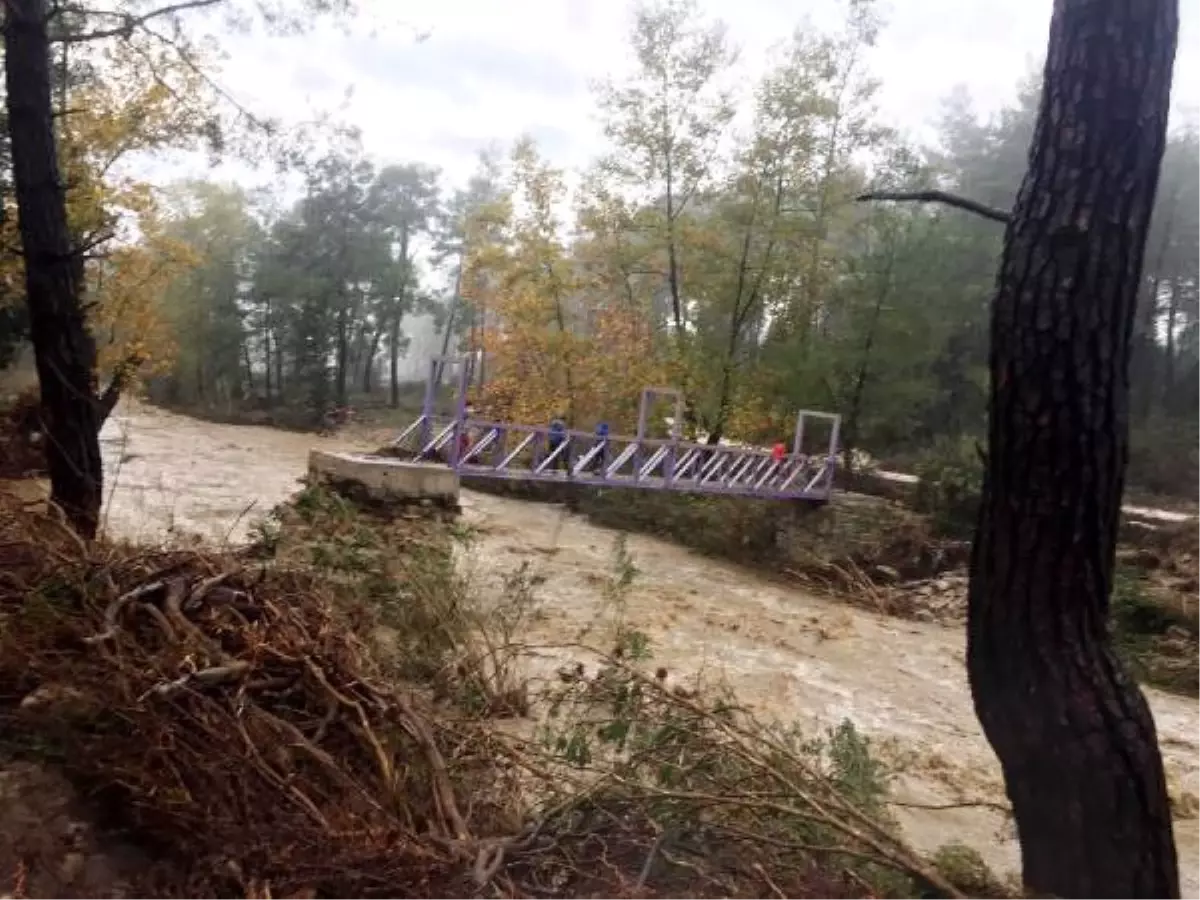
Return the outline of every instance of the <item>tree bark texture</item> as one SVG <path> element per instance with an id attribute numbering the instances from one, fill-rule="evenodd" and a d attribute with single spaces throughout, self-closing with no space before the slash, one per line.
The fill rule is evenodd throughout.
<path id="1" fill-rule="evenodd" d="M 4 17 L 5 71 L 14 185 L 18 207 L 25 273 L 26 298 L 40 387 L 52 501 L 62 509 L 71 523 L 86 538 L 95 537 L 102 498 L 102 465 L 98 439 L 99 421 L 94 370 L 97 353 L 82 310 L 83 259 L 73 246 L 67 220 L 65 187 L 59 171 L 53 125 L 47 0 L 6 0 Z"/>
<path id="2" fill-rule="evenodd" d="M 1055 0 L 1041 104 L 1027 171 L 1006 231 L 992 320 L 990 431 L 983 497 L 972 559 L 968 627 L 968 666 L 975 707 L 985 733 L 1000 760 L 1018 828 L 1026 887 L 1038 894 L 1066 897 L 1178 897 L 1179 883 L 1169 803 L 1153 717 L 1143 696 L 1113 653 L 1106 624 L 1128 447 L 1129 361 L 1145 246 L 1164 147 L 1178 20 L 1177 0 Z"/>

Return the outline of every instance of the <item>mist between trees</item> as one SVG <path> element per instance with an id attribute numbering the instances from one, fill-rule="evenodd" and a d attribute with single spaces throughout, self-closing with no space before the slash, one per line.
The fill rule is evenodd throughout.
<path id="1" fill-rule="evenodd" d="M 471 400 L 494 417 L 536 423 L 561 414 L 581 428 L 603 419 L 616 428 L 629 424 L 642 384 L 675 384 L 688 395 L 687 428 L 713 436 L 768 442 L 788 435 L 795 408 L 827 409 L 844 415 L 844 444 L 901 465 L 937 442 L 982 437 L 985 422 L 988 322 L 1002 227 L 960 211 L 933 206 L 854 202 L 862 192 L 936 186 L 1008 210 L 1025 168 L 1040 86 L 1024 82 L 1001 113 L 983 120 L 962 90 L 949 93 L 935 145 L 918 147 L 882 123 L 873 105 L 877 84 L 863 60 L 883 23 L 871 2 L 853 2 L 841 29 L 825 34 L 805 27 L 783 43 L 761 81 L 730 91 L 734 49 L 723 28 L 690 2 L 644 6 L 628 35 L 639 66 L 632 80 L 600 86 L 594 95 L 608 144 L 571 193 L 563 176 L 529 139 L 482 161 L 467 186 L 448 188 L 434 161 L 375 160 L 348 138 L 287 161 L 305 185 L 294 205 L 227 184 L 191 180 L 159 192 L 134 180 L 106 180 L 105 160 L 128 149 L 156 152 L 215 133 L 212 121 L 175 109 L 143 63 L 124 50 L 100 64 L 80 55 L 70 76 L 72 94 L 97 100 L 86 116 L 66 116 L 63 134 L 77 231 L 89 233 L 120 211 L 137 214 L 139 242 L 108 240 L 109 252 L 90 264 L 91 319 L 103 370 L 138 369 L 154 399 L 194 410 L 263 410 L 314 422 L 334 403 L 408 405 L 415 395 L 402 384 L 417 364 L 407 354 L 484 349 L 488 363 L 476 370 Z M 1167 149 L 1133 337 L 1131 485 L 1153 493 L 1192 495 L 1197 477 L 1198 260 L 1200 143 L 1193 122 L 1177 128 Z M 7 279 L 0 302 L 0 344 L 16 347 L 24 330 L 19 279 Z M 430 315 L 437 336 L 410 348 L 413 323 Z"/>

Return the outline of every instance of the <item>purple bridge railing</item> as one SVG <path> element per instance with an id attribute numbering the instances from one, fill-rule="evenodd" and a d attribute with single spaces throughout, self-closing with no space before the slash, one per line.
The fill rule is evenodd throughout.
<path id="1" fill-rule="evenodd" d="M 825 502 L 830 497 L 835 469 L 840 417 L 830 413 L 799 410 L 791 452 L 779 461 L 764 449 L 724 445 L 710 445 L 680 440 L 678 431 L 682 417 L 683 395 L 669 388 L 647 388 L 642 391 L 637 433 L 633 436 L 610 435 L 602 440 L 590 431 L 568 430 L 560 444 L 551 447 L 549 426 L 536 426 L 493 421 L 469 415 L 465 400 L 471 366 L 461 364 L 453 416 L 436 415 L 435 404 L 441 372 L 462 360 L 437 358 L 432 361 L 422 414 L 393 441 L 393 446 L 421 459 L 442 461 L 461 474 L 486 478 L 549 482 L 570 480 L 597 486 L 704 493 Z M 652 403 L 663 398 L 675 402 L 670 437 L 658 438 L 645 436 Z M 829 443 L 820 453 L 804 453 L 806 425 L 817 422 L 829 424 Z"/>

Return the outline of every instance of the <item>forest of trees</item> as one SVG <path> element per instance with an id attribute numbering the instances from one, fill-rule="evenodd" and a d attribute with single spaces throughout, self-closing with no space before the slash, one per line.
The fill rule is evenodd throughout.
<path id="1" fill-rule="evenodd" d="M 886 458 L 909 457 L 944 439 L 982 437 L 985 415 L 988 307 L 1003 230 L 997 223 L 938 206 L 857 203 L 859 193 L 934 186 L 1007 210 L 1024 172 L 1040 85 L 1031 76 L 1001 113 L 981 118 L 961 89 L 948 97 L 936 145 L 916 146 L 880 122 L 865 57 L 881 26 L 871 2 L 859 0 L 833 35 L 800 28 L 781 48 L 764 78 L 739 94 L 730 89 L 734 53 L 723 28 L 688 3 L 644 7 L 629 35 L 640 69 L 631 79 L 595 91 L 609 146 L 574 186 L 527 140 L 482 160 L 468 186 L 447 186 L 434 161 L 371 161 L 351 136 L 289 159 L 306 187 L 293 205 L 231 185 L 196 180 L 150 192 L 144 185 L 126 185 L 144 237 L 142 247 L 121 247 L 95 268 L 102 370 L 110 372 L 134 358 L 157 400 L 187 408 L 292 406 L 318 420 L 324 409 L 374 393 L 398 403 L 398 361 L 407 351 L 406 317 L 430 312 L 455 350 L 485 349 L 475 399 L 496 414 L 528 422 L 563 413 L 583 427 L 600 418 L 627 426 L 640 384 L 674 383 L 690 397 L 689 425 L 708 436 L 768 440 L 790 432 L 787 419 L 798 408 L 830 409 L 845 416 L 844 444 Z M 1171 136 L 1139 307 L 1133 376 L 1134 480 L 1157 491 L 1183 490 L 1200 427 L 1191 411 L 1200 397 L 1200 343 L 1194 339 L 1200 240 L 1200 141 L 1182 125 Z M 169 110 L 149 85 L 140 101 L 160 115 L 182 118 L 188 110 Z M 115 91 L 100 71 L 89 71 L 79 91 Z M 193 117 L 163 124 L 202 133 L 211 122 Z M 131 149 L 157 149 L 130 135 Z"/>
<path id="2" fill-rule="evenodd" d="M 187 0 L 141 13 L 38 0 L 6 0 L 3 12 L 5 96 L 0 162 L 0 217 L 0 363 L 29 339 L 36 357 L 51 497 L 85 541 L 96 537 L 103 479 L 98 426 L 138 377 L 160 398 L 190 407 L 280 405 L 320 417 L 327 405 L 384 389 L 398 405 L 406 315 L 431 311 L 456 349 L 483 351 L 472 400 L 496 416 L 528 420 L 563 413 L 578 427 L 601 417 L 622 428 L 639 385 L 670 382 L 688 392 L 687 427 L 710 436 L 761 439 L 784 433 L 797 406 L 842 412 L 847 444 L 880 455 L 914 453 L 944 440 L 977 447 L 985 476 L 970 571 L 967 666 L 977 713 L 1004 770 L 1030 891 L 1053 896 L 1179 896 L 1170 807 L 1150 709 L 1113 652 L 1107 622 L 1127 455 L 1133 483 L 1195 497 L 1197 432 L 1198 142 L 1194 125 L 1166 128 L 1178 25 L 1177 0 L 1054 0 L 1045 68 L 1000 115 L 981 122 L 963 94 L 952 95 L 936 146 L 916 146 L 880 122 L 871 102 L 876 85 L 862 63 L 881 26 L 870 0 L 849 0 L 843 28 L 829 34 L 799 29 L 758 84 L 737 93 L 727 33 L 686 0 L 639 5 L 630 38 L 640 71 L 596 94 L 609 145 L 575 190 L 528 139 L 482 165 L 468 186 L 447 192 L 432 161 L 375 165 L 348 139 L 311 145 L 293 132 L 276 159 L 304 176 L 302 199 L 251 197 L 233 186 L 194 182 L 159 191 L 118 164 L 138 155 L 202 146 L 217 155 L 278 132 L 229 102 L 177 15 L 220 0 Z M 271 26 L 295 27 L 346 2 L 310 0 L 289 19 L 268 3 L 251 4 Z M 970 197 L 976 214 L 938 204 L 886 202 L 882 195 L 933 190 Z"/>
<path id="3" fill-rule="evenodd" d="M 435 161 L 372 161 L 350 135 L 289 156 L 305 187 L 295 203 L 200 179 L 154 191 L 132 181 L 108 203 L 139 215 L 140 246 L 118 241 L 88 275 L 102 298 L 92 316 L 106 373 L 137 367 L 158 400 L 188 408 L 288 406 L 312 416 L 372 392 L 399 403 L 398 360 L 407 352 L 406 317 L 430 312 L 453 350 L 484 349 L 473 400 L 498 416 L 534 422 L 562 413 L 582 428 L 601 418 L 627 426 L 640 384 L 674 383 L 689 397 L 688 426 L 701 433 L 760 441 L 789 433 L 788 417 L 799 407 L 841 412 L 845 446 L 904 463 L 936 442 L 980 439 L 986 418 L 988 309 L 1003 229 L 993 222 L 945 207 L 855 202 L 864 191 L 937 187 L 1007 210 L 1024 171 L 1040 87 L 1031 77 L 1001 113 L 982 119 L 963 90 L 950 93 L 934 146 L 916 146 L 882 123 L 873 105 L 877 83 L 862 63 L 881 26 L 872 3 L 858 0 L 834 34 L 798 28 L 761 80 L 739 94 L 729 89 L 734 53 L 723 26 L 687 2 L 642 7 L 629 36 L 640 68 L 630 80 L 600 86 L 595 98 L 609 144 L 573 188 L 530 140 L 487 157 L 465 187 L 445 185 Z M 1132 482 L 1154 493 L 1192 493 L 1197 471 L 1198 260 L 1200 139 L 1190 121 L 1175 128 L 1166 153 L 1134 338 Z M 83 154 L 100 157 L 118 134 L 136 151 L 207 134 L 214 124 L 164 103 L 149 83 L 138 101 L 165 120 L 156 128 L 101 121 L 108 129 L 71 122 Z M 88 67 L 77 90 L 130 96 L 105 74 L 149 76 L 117 65 Z M 5 308 L 16 308 L 21 293 L 9 290 Z M 15 315 L 0 330 L 20 331 Z"/>

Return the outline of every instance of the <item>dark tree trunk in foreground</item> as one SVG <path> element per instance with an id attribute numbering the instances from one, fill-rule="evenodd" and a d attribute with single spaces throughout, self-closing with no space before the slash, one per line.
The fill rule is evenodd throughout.
<path id="1" fill-rule="evenodd" d="M 1167 897 L 1180 895 L 1171 816 L 1154 723 L 1145 699 L 1114 656 L 1106 628 L 1127 448 L 1130 349 L 1147 235 L 1163 151 L 1178 20 L 1177 0 L 1055 0 L 1042 100 L 1027 172 L 1007 229 L 992 318 L 990 433 L 984 493 L 972 563 L 969 608 L 968 667 L 977 714 L 1002 766 L 1019 831 L 1025 881 L 1032 892 L 1063 897 Z"/>
<path id="2" fill-rule="evenodd" d="M 98 436 L 99 416 L 94 375 L 95 348 L 82 311 L 83 261 L 73 246 L 67 220 L 65 189 L 59 171 L 52 116 L 50 62 L 46 0 L 6 0 L 4 17 L 5 69 L 14 187 L 19 211 L 31 336 L 39 375 L 52 499 L 81 534 L 90 539 L 96 533 L 102 496 L 102 468 Z"/>

